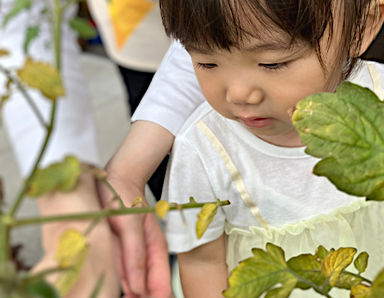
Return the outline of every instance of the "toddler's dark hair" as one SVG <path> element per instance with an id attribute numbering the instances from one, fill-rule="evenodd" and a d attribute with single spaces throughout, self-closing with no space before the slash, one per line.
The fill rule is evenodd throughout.
<path id="1" fill-rule="evenodd" d="M 269 37 L 265 34 L 276 32 L 276 30 L 285 32 L 290 38 L 290 45 L 299 42 L 305 42 L 315 49 L 320 62 L 324 67 L 320 47 L 320 42 L 326 30 L 329 30 L 329 38 L 332 37 L 336 12 L 341 14 L 342 27 L 340 37 L 340 50 L 337 54 L 337 61 L 345 61 L 344 72 L 344 78 L 348 77 L 354 68 L 357 60 L 352 53 L 357 53 L 360 48 L 369 11 L 378 0 L 159 0 L 164 27 L 168 35 L 179 40 L 187 48 L 195 48 L 203 50 L 222 49 L 228 50 L 232 47 L 239 48 L 244 41 L 250 36 L 260 38 L 257 31 L 258 26 L 263 25 L 262 37 Z"/>

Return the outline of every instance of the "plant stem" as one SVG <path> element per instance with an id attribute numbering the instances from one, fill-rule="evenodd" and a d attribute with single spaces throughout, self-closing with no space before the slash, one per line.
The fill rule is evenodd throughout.
<path id="1" fill-rule="evenodd" d="M 21 82 L 15 77 L 11 74 L 11 72 L 0 65 L 0 70 L 8 79 L 14 83 L 26 100 L 27 102 L 30 106 L 41 125 L 47 129 L 49 127 L 48 126 L 45 122 L 43 117 L 38 108 L 29 94 L 27 90 Z"/>
<path id="2" fill-rule="evenodd" d="M 48 127 L 46 127 L 46 131 L 47 130 L 45 139 L 40 151 L 39 155 L 36 160 L 30 173 L 12 206 L 9 214 L 12 218 L 15 215 L 28 189 L 30 183 L 34 175 L 37 170 L 41 160 L 45 152 L 53 130 L 55 117 L 56 107 L 56 100 L 53 100 L 50 119 Z M 61 62 L 60 54 L 61 42 L 61 30 L 62 10 L 60 4 L 60 0 L 55 0 L 54 3 L 52 22 L 53 22 L 53 36 L 55 52 L 55 62 L 57 70 L 60 70 Z"/>
<path id="3" fill-rule="evenodd" d="M 52 105 L 51 113 L 50 124 L 48 125 L 47 132 L 45 139 L 40 151 L 38 158 L 36 159 L 31 172 L 26 180 L 13 205 L 9 214 L 12 218 L 15 215 L 27 191 L 35 173 L 36 173 L 39 164 L 44 154 L 50 138 L 53 128 L 55 114 L 56 108 L 56 101 L 54 101 Z"/>
<path id="4" fill-rule="evenodd" d="M 10 254 L 10 248 L 8 243 L 9 237 L 9 226 L 8 226 L 4 224 L 0 224 L 0 264 L 4 264 L 8 259 Z M 3 216 L 0 217 L 1 218 L 3 218 Z"/>
<path id="5" fill-rule="evenodd" d="M 126 208 L 103 210 L 99 211 L 82 213 L 62 215 L 52 216 L 36 217 L 20 219 L 14 220 L 8 224 L 12 227 L 18 227 L 26 225 L 35 224 L 42 224 L 46 223 L 63 221 L 84 220 L 91 220 L 97 218 L 123 215 L 134 214 L 151 213 L 155 212 L 155 207 L 145 206 L 144 207 Z M 190 203 L 171 207 L 170 210 L 179 210 L 180 206 L 184 209 L 197 208 L 201 208 L 205 203 Z M 222 201 L 221 206 L 229 205 L 231 203 L 228 201 Z M 218 202 L 210 202 L 215 204 Z"/>

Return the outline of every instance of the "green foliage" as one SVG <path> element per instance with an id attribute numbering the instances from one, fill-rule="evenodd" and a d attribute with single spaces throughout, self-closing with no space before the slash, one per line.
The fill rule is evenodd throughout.
<path id="1" fill-rule="evenodd" d="M 351 290 L 354 286 L 356 291 L 369 286 L 362 283 L 366 280 L 362 277 L 345 270 L 352 262 L 357 249 L 351 248 L 341 248 L 329 251 L 320 246 L 315 254 L 303 254 L 293 257 L 286 261 L 284 251 L 279 247 L 268 242 L 265 250 L 257 248 L 253 249 L 253 257 L 247 259 L 240 263 L 238 267 L 233 270 L 229 279 L 229 287 L 224 293 L 225 297 L 247 298 L 258 297 L 265 293 L 267 297 L 288 297 L 294 289 L 300 289 L 304 290 L 312 288 L 320 294 L 327 295 L 333 287 Z M 379 294 L 384 296 L 384 292 L 380 285 L 376 288 Z M 376 279 L 375 283 L 380 284 L 380 279 Z M 374 288 L 372 285 L 372 292 Z"/>
<path id="2" fill-rule="evenodd" d="M 359 254 L 359 255 L 356 259 L 354 263 L 355 267 L 359 272 L 359 274 L 365 272 L 366 269 L 368 264 L 368 260 L 369 256 L 368 253 L 364 252 L 363 252 Z"/>
<path id="3" fill-rule="evenodd" d="M 59 298 L 59 295 L 54 287 L 43 279 L 39 279 L 35 281 L 28 284 L 27 289 L 28 294 L 32 295 L 33 297 L 40 298 Z"/>
<path id="4" fill-rule="evenodd" d="M 28 55 L 29 49 L 29 47 L 32 41 L 36 39 L 39 35 L 40 31 L 40 27 L 37 25 L 33 25 L 35 26 L 30 26 L 28 27 L 26 32 L 24 41 L 23 46 L 23 50 L 26 55 Z"/>
<path id="5" fill-rule="evenodd" d="M 384 105 L 373 92 L 365 88 L 346 82 L 338 87 L 336 93 L 321 93 L 309 96 L 298 103 L 297 107 L 292 120 L 303 142 L 307 146 L 306 151 L 310 155 L 323 159 L 314 167 L 314 173 L 321 176 L 325 176 L 341 190 L 350 194 L 358 196 L 365 196 L 369 199 L 376 200 L 384 200 L 384 116 Z"/>
<path id="6" fill-rule="evenodd" d="M 14 0 L 14 2 L 12 8 L 4 18 L 3 21 L 2 26 L 5 27 L 8 23 L 9 21 L 15 17 L 21 12 L 26 9 L 29 9 L 32 3 L 32 0 Z"/>
<path id="7" fill-rule="evenodd" d="M 71 191 L 75 186 L 77 182 L 78 178 L 81 173 L 81 167 L 80 163 L 76 157 L 72 156 L 68 156 L 61 162 L 53 164 L 46 168 L 37 170 L 29 186 L 27 194 L 31 197 L 39 197 L 50 192 L 55 190 L 62 191 Z"/>
<path id="8" fill-rule="evenodd" d="M 0 263 L 0 297 L 15 298 L 59 298 L 58 294 L 53 286 L 46 282 L 42 277 L 29 279 L 24 272 L 17 272 L 13 263 L 9 262 Z"/>
<path id="9" fill-rule="evenodd" d="M 88 39 L 95 38 L 97 35 L 97 33 L 93 26 L 92 26 L 88 20 L 81 18 L 76 17 L 70 20 L 70 25 L 72 29 L 76 31 L 81 38 Z"/>

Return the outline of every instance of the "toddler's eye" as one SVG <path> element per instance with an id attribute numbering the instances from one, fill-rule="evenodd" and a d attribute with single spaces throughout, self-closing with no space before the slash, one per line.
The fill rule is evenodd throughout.
<path id="1" fill-rule="evenodd" d="M 287 66 L 288 62 L 281 62 L 283 63 L 278 63 L 262 64 L 262 63 L 258 65 L 268 70 L 279 70 Z"/>
<path id="2" fill-rule="evenodd" d="M 208 69 L 212 69 L 217 67 L 217 64 L 211 63 L 197 63 L 195 64 L 197 68 Z"/>

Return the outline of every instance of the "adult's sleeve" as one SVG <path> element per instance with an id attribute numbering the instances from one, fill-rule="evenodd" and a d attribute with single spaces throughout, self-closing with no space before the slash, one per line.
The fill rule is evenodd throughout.
<path id="1" fill-rule="evenodd" d="M 174 203 L 188 203 L 191 196 L 198 202 L 215 202 L 217 198 L 209 180 L 209 177 L 199 156 L 199 152 L 192 147 L 185 139 L 176 137 L 171 156 L 164 185 L 162 198 Z M 196 209 L 187 209 L 182 211 L 181 215 L 179 211 L 171 211 L 167 213 L 165 234 L 167 239 L 169 251 L 175 253 L 179 253 L 188 251 L 196 247 L 216 239 L 224 233 L 224 228 L 225 214 L 220 207 L 214 219 L 201 239 L 198 239 L 196 235 L 196 224 L 200 208 Z"/>
<path id="2" fill-rule="evenodd" d="M 63 27 L 62 46 L 62 74 L 66 95 L 57 101 L 56 119 L 53 133 L 42 163 L 44 165 L 60 160 L 66 155 L 71 154 L 86 162 L 101 165 L 97 146 L 95 129 L 89 95 L 87 91 L 86 85 L 82 72 L 79 59 L 80 52 L 76 40 L 76 36 L 66 23 Z M 28 104 L 21 94 L 15 91 L 10 99 L 5 103 L 3 113 L 3 121 L 23 177 L 29 172 L 39 152 L 46 133 Z M 8 49 L 11 55 L 0 60 L 3 67 L 17 69 L 24 65 L 25 57 L 22 48 L 26 27 L 30 19 L 38 17 L 45 1 L 33 1 L 33 6 L 31 10 L 20 14 L 15 18 L 1 31 L 0 48 Z M 49 24 L 41 23 L 39 36 L 31 45 L 30 54 L 34 60 L 49 62 L 54 64 L 53 47 Z M 40 110 L 46 122 L 50 120 L 51 103 L 36 90 L 29 90 L 31 97 Z M 1 75 L 0 82 L 1 89 L 5 84 L 6 78 Z M 69 12 L 68 19 L 75 11 L 75 6 Z"/>
<path id="3" fill-rule="evenodd" d="M 175 136 L 186 120 L 199 105 L 204 101 L 204 97 L 201 91 L 196 77 L 194 73 L 193 67 L 190 56 L 185 49 L 179 42 L 175 41 L 170 47 L 154 77 L 150 86 L 133 116 L 131 121 L 143 120 L 150 121 L 160 125 L 168 130 Z"/>

